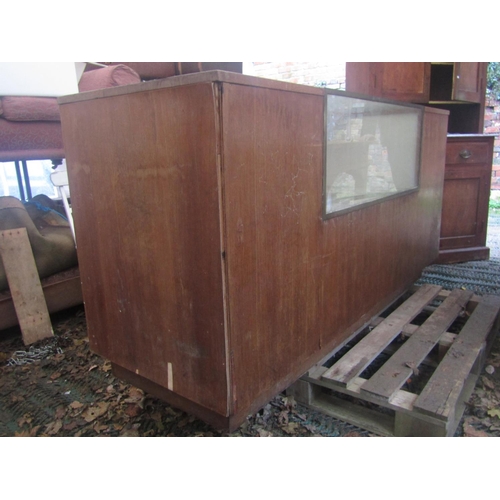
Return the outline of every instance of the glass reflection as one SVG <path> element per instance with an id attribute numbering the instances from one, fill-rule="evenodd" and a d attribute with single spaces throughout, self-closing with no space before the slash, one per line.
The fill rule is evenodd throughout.
<path id="1" fill-rule="evenodd" d="M 394 104 L 329 94 L 327 98 L 327 128 L 326 175 L 325 194 L 327 214 L 345 210 L 400 193 L 417 188 L 420 156 L 420 136 L 422 116 L 422 108 L 413 106 Z"/>

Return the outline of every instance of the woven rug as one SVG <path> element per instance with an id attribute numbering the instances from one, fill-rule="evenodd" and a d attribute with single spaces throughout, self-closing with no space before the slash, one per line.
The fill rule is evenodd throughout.
<path id="1" fill-rule="evenodd" d="M 478 295 L 483 295 L 487 294 L 496 295 L 500 295 L 500 258 L 492 258 L 487 261 L 472 261 L 463 263 L 442 265 L 438 264 L 431 265 L 424 269 L 421 277 L 416 284 L 419 285 L 426 283 L 439 285 L 448 290 L 456 288 L 463 288 L 471 290 Z"/>

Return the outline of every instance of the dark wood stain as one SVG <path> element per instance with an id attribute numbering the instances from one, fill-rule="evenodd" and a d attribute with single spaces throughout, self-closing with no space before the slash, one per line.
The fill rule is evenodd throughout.
<path id="1" fill-rule="evenodd" d="M 446 140 L 447 113 L 426 108 L 419 191 L 324 221 L 322 216 L 323 170 L 323 90 L 218 72 L 177 77 L 170 82 L 143 85 L 62 100 L 61 111 L 91 348 L 112 361 L 123 378 L 164 388 L 161 396 L 187 409 L 185 402 L 191 400 L 201 417 L 233 428 L 297 378 L 408 288 L 437 256 Z"/>

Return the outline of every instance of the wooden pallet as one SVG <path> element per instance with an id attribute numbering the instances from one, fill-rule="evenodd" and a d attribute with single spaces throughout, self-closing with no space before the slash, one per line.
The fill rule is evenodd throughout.
<path id="1" fill-rule="evenodd" d="M 377 319 L 340 350 L 335 351 L 329 360 L 314 367 L 287 390 L 302 404 L 381 435 L 398 436 L 453 436 L 459 423 L 467 401 L 471 394 L 499 325 L 500 296 L 474 296 L 470 291 L 459 289 L 448 292 L 437 286 L 428 284 L 415 288 L 404 302 Z"/>

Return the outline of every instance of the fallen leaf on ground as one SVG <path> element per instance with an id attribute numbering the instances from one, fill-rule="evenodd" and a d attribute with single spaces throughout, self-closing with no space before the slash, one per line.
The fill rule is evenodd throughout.
<path id="1" fill-rule="evenodd" d="M 125 410 L 125 414 L 132 418 L 138 416 L 142 411 L 141 407 L 137 404 L 133 403 L 134 404 L 128 404 L 126 409 Z"/>
<path id="2" fill-rule="evenodd" d="M 493 382 L 488 379 L 488 378 L 483 376 L 482 378 L 481 376 L 482 381 L 484 386 L 490 389 L 495 389 L 495 386 Z"/>
<path id="3" fill-rule="evenodd" d="M 280 425 L 287 424 L 289 419 L 288 412 L 287 410 L 280 412 L 277 419 Z"/>
<path id="4" fill-rule="evenodd" d="M 362 435 L 355 431 L 351 431 L 343 435 L 343 437 L 362 437 L 360 436 Z"/>
<path id="5" fill-rule="evenodd" d="M 291 422 L 286 425 L 282 427 L 282 430 L 288 434 L 296 434 L 298 427 L 299 429 L 300 424 L 295 422 Z"/>
<path id="6" fill-rule="evenodd" d="M 258 429 L 259 438 L 260 437 L 271 437 L 272 435 L 272 433 L 264 429 Z"/>
<path id="7" fill-rule="evenodd" d="M 487 433 L 483 431 L 477 430 L 475 428 L 468 426 L 470 427 L 464 427 L 464 437 L 490 437 Z"/>
<path id="8" fill-rule="evenodd" d="M 49 435 L 53 435 L 57 434 L 60 430 L 62 428 L 63 424 L 61 420 L 56 420 L 48 425 L 45 430 L 45 432 Z"/>
<path id="9" fill-rule="evenodd" d="M 109 405 L 109 403 L 104 402 L 100 402 L 95 405 L 89 407 L 82 413 L 82 417 L 88 422 L 92 422 L 93 421 L 107 412 Z"/>
<path id="10" fill-rule="evenodd" d="M 495 416 L 500 419 L 500 409 L 492 409 L 487 412 L 489 416 L 495 417 Z"/>

